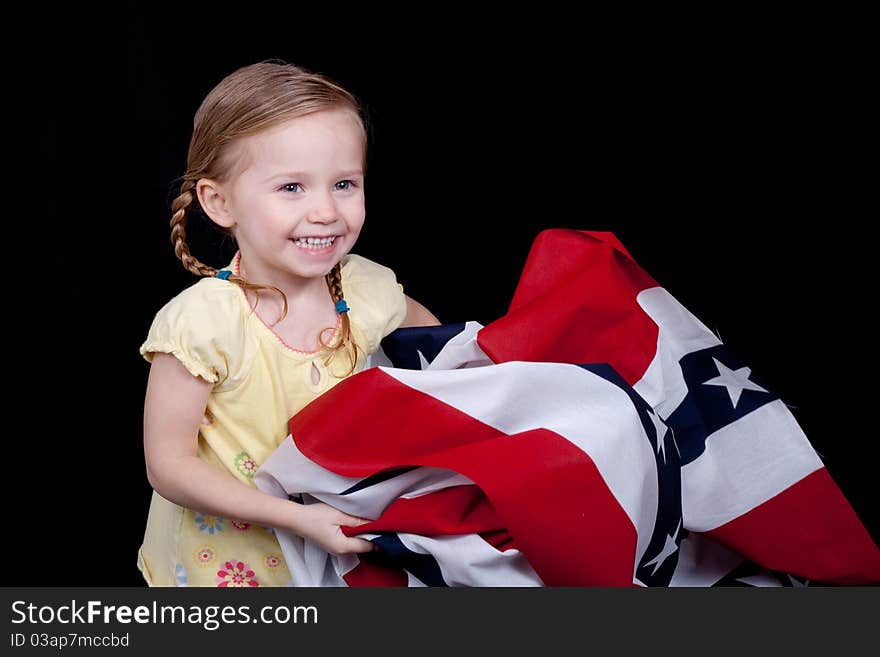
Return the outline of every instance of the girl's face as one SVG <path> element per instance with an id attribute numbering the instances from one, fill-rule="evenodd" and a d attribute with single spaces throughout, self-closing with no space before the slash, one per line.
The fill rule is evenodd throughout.
<path id="1" fill-rule="evenodd" d="M 350 251 L 358 237 L 365 218 L 363 155 L 364 143 L 363 132 L 356 116 L 350 110 L 332 109 L 296 118 L 262 133 L 242 139 L 236 152 L 240 160 L 233 163 L 234 174 L 224 187 L 225 213 L 240 248 L 248 279 L 264 281 L 278 281 L 297 277 L 306 278 L 323 277 Z M 322 238 L 322 244 L 310 247 L 295 243 L 298 238 Z M 327 237 L 333 238 L 332 244 L 325 246 Z"/>

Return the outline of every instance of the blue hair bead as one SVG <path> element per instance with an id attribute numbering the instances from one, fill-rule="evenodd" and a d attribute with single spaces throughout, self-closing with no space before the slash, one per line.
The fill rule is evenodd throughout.
<path id="1" fill-rule="evenodd" d="M 346 303 L 345 299 L 341 299 L 336 302 L 336 307 L 337 313 L 341 314 L 341 313 L 349 311 L 349 308 Z"/>
<path id="2" fill-rule="evenodd" d="M 228 280 L 229 276 L 233 273 L 229 270 L 221 270 L 217 272 L 216 277 L 224 280 Z"/>

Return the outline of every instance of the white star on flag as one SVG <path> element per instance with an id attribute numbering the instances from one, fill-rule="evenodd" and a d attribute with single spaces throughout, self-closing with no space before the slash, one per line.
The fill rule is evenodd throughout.
<path id="1" fill-rule="evenodd" d="M 745 389 L 763 392 L 767 393 L 768 391 L 755 383 L 749 380 L 751 369 L 745 366 L 736 370 L 732 370 L 713 357 L 713 360 L 719 373 L 719 376 L 704 382 L 704 385 L 711 385 L 722 386 L 726 388 L 731 399 L 733 407 L 736 408 L 742 392 Z"/>
<path id="2" fill-rule="evenodd" d="M 665 436 L 667 428 L 660 416 L 649 409 L 648 412 L 656 431 L 657 441 L 657 452 L 662 454 L 664 463 L 666 462 L 665 449 Z"/>
<path id="3" fill-rule="evenodd" d="M 678 547 L 675 542 L 682 524 L 680 520 L 673 536 L 667 535 L 665 544 L 659 553 L 650 561 L 645 563 L 645 566 L 655 565 L 651 575 L 656 574 L 657 570 L 662 566 L 666 559 L 678 550 Z"/>
<path id="4" fill-rule="evenodd" d="M 416 351 L 418 355 L 420 362 L 420 369 L 423 370 L 427 369 L 430 364 L 421 351 L 417 349 Z"/>

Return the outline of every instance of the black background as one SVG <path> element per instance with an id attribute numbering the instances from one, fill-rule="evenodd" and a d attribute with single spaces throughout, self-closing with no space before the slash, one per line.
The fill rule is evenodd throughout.
<path id="1" fill-rule="evenodd" d="M 168 231 L 170 183 L 183 173 L 193 115 L 205 93 L 236 67 L 272 57 L 283 58 L 337 79 L 365 102 L 372 126 L 365 227 L 354 251 L 393 268 L 408 293 L 445 322 L 475 320 L 485 324 L 505 313 L 533 238 L 545 227 L 613 231 L 647 272 L 708 326 L 785 400 L 875 540 L 880 536 L 868 396 L 855 376 L 873 364 L 869 268 L 874 256 L 864 225 L 875 220 L 858 199 L 868 184 L 868 110 L 860 44 L 818 19 L 807 28 L 789 17 L 773 21 L 704 21 L 693 30 L 671 17 L 662 30 L 649 16 L 568 20 L 566 15 L 479 20 L 462 14 L 448 21 L 399 15 L 382 20 L 361 7 L 315 18 L 292 6 L 249 6 L 230 14 L 200 4 L 187 8 L 129 3 L 127 15 L 99 16 L 50 14 L 22 24 L 31 37 L 10 66 L 12 138 L 25 137 L 26 180 L 9 204 L 6 269 L 13 393 L 10 410 L 21 428 L 8 434 L 6 550 L 19 566 L 4 571 L 5 585 L 142 585 L 135 563 L 150 500 L 142 453 L 142 412 L 148 365 L 138 353 L 154 313 L 193 279 L 173 256 Z M 203 262 L 222 267 L 234 252 L 210 231 L 193 227 L 191 248 Z"/>

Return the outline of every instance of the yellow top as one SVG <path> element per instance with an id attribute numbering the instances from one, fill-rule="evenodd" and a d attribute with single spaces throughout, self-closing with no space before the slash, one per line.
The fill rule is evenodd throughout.
<path id="1" fill-rule="evenodd" d="M 241 287 L 220 278 L 203 278 L 174 297 L 157 313 L 139 353 L 149 362 L 154 352 L 173 353 L 190 372 L 214 384 L 198 436 L 198 456 L 252 487 L 255 471 L 288 435 L 288 420 L 311 401 L 343 379 L 351 364 L 348 355 L 340 352 L 324 367 L 325 351 L 306 352 L 289 347 L 250 307 Z M 285 586 L 291 580 L 273 530 L 232 519 L 215 517 L 178 506 L 153 492 L 144 539 L 138 554 L 138 567 L 149 586 Z M 341 259 L 343 296 L 348 304 L 352 338 L 367 355 L 376 352 L 381 339 L 397 328 L 407 315 L 403 288 L 391 269 L 351 252 Z M 354 373 L 362 371 L 368 363 L 361 352 Z M 328 344 L 337 344 L 341 315 Z M 238 273 L 239 251 L 227 268 Z M 321 375 L 318 384 L 312 382 L 313 364 Z"/>

